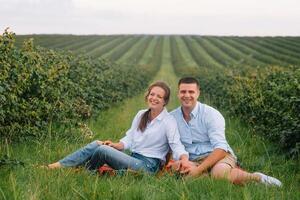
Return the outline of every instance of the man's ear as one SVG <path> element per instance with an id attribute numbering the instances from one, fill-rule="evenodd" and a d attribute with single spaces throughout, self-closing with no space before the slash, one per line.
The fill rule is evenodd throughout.
<path id="1" fill-rule="evenodd" d="M 202 91 L 198 90 L 198 95 L 197 100 L 200 96 L 201 92 Z"/>

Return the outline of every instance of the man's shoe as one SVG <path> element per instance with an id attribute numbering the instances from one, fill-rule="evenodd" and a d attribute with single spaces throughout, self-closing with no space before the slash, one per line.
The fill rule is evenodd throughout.
<path id="1" fill-rule="evenodd" d="M 260 179 L 261 183 L 262 183 L 269 186 L 276 186 L 281 187 L 282 185 L 281 181 L 280 181 L 277 179 L 273 177 L 265 175 L 265 174 L 259 172 L 255 172 L 254 174 L 258 175 L 262 178 Z"/>

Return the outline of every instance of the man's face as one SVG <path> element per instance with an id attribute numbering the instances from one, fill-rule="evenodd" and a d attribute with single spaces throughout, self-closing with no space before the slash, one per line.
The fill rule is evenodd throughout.
<path id="1" fill-rule="evenodd" d="M 198 88 L 196 83 L 192 83 L 186 84 L 188 83 L 183 83 L 179 85 L 178 97 L 181 102 L 182 107 L 185 109 L 193 109 L 195 106 L 197 102 L 197 100 L 200 94 L 200 90 Z"/>

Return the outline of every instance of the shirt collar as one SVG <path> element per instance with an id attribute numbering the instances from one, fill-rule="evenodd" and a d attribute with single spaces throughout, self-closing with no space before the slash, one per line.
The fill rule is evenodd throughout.
<path id="1" fill-rule="evenodd" d="M 159 121 L 163 120 L 163 119 L 166 115 L 168 113 L 166 108 L 164 108 L 160 114 L 154 119 L 157 120 L 161 120 Z"/>
<path id="2" fill-rule="evenodd" d="M 198 101 L 190 114 L 191 118 L 196 118 L 199 112 L 199 106 L 200 106 Z M 180 107 L 180 111 L 183 117 L 183 112 L 182 107 Z"/>
<path id="3" fill-rule="evenodd" d="M 191 113 L 191 117 L 194 118 L 196 118 L 199 112 L 199 102 L 197 102 L 195 107 L 194 108 Z"/>

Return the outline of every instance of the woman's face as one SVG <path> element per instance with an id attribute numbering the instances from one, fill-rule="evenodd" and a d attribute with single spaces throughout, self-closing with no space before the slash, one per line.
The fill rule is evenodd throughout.
<path id="1" fill-rule="evenodd" d="M 157 110 L 161 111 L 164 107 L 165 103 L 164 97 L 165 95 L 165 91 L 161 88 L 156 86 L 152 88 L 147 98 L 148 107 L 152 110 Z"/>

